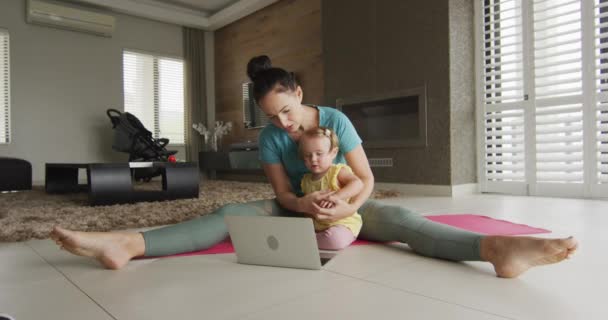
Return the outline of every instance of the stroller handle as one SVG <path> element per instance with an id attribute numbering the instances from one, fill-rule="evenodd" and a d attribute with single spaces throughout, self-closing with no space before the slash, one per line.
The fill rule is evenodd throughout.
<path id="1" fill-rule="evenodd" d="M 109 108 L 111 109 L 107 109 L 106 114 L 107 114 L 109 118 L 118 117 L 122 114 L 122 112 L 116 109 L 115 109 Z M 114 114 L 116 115 L 111 115 Z"/>
<path id="2" fill-rule="evenodd" d="M 107 115 L 110 119 L 114 128 L 115 128 L 120 120 L 119 119 L 122 114 L 123 113 L 118 110 L 114 109 L 109 108 L 111 109 L 107 109 L 106 113 Z"/>

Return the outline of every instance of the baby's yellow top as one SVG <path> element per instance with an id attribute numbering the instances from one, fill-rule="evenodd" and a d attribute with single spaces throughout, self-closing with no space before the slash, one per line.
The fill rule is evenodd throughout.
<path id="1" fill-rule="evenodd" d="M 317 191 L 322 191 L 329 190 L 336 191 L 340 190 L 340 187 L 338 179 L 338 175 L 341 170 L 348 170 L 348 172 L 352 173 L 352 169 L 348 166 L 344 164 L 333 164 L 328 170 L 323 177 L 317 180 L 312 180 L 312 174 L 308 173 L 304 175 L 301 181 L 301 190 L 306 194 Z M 362 218 L 356 211 L 350 216 L 333 222 L 319 221 L 313 218 L 314 226 L 316 231 L 321 231 L 335 225 L 342 225 L 348 228 L 356 237 L 360 232 L 362 225 Z M 348 202 L 350 199 L 344 199 Z"/>

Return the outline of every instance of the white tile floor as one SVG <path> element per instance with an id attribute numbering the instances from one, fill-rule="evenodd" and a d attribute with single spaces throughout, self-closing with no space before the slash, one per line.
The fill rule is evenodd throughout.
<path id="1" fill-rule="evenodd" d="M 574 258 L 560 264 L 533 269 L 516 280 L 494 278 L 491 265 L 482 263 L 454 263 L 417 256 L 402 246 L 389 247 L 377 245 L 349 247 L 330 262 L 323 271 L 312 271 L 240 265 L 233 254 L 196 256 L 178 258 L 134 261 L 121 271 L 104 270 L 93 260 L 70 255 L 61 251 L 50 241 L 29 241 L 24 243 L 0 244 L 0 313 L 12 315 L 16 320 L 35 319 L 147 319 L 406 319 L 608 319 L 608 311 L 603 304 L 608 290 L 608 249 L 608 201 L 478 195 L 470 197 L 454 198 L 424 197 L 389 199 L 384 202 L 404 206 L 424 214 L 439 213 L 475 213 L 551 229 L 554 236 L 575 235 L 582 245 Z"/>

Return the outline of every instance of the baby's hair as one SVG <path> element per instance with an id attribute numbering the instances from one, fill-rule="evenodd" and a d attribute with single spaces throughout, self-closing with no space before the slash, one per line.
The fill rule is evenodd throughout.
<path id="1" fill-rule="evenodd" d="M 328 128 L 324 127 L 316 127 L 318 128 L 309 129 L 303 133 L 301 139 L 307 137 L 325 137 L 329 139 L 330 143 L 330 151 L 337 147 L 339 142 L 338 138 L 334 131 Z M 302 152 L 301 145 L 303 144 L 299 144 L 299 153 L 302 157 Z"/>

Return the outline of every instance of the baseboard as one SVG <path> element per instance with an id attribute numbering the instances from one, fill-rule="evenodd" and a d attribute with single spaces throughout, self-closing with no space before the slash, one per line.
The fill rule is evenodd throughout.
<path id="1" fill-rule="evenodd" d="M 452 192 L 451 196 L 454 197 L 470 196 L 471 195 L 480 193 L 479 188 L 477 183 L 471 183 L 467 184 L 463 184 L 450 186 L 452 187 Z"/>
<path id="2" fill-rule="evenodd" d="M 375 182 L 375 189 L 387 189 L 399 191 L 401 193 L 406 196 L 444 196 L 448 197 L 452 194 L 451 190 L 451 186 L 445 185 L 431 185 L 409 184 L 395 183 Z"/>
<path id="3" fill-rule="evenodd" d="M 406 196 L 428 196 L 451 197 L 459 197 L 466 196 L 478 193 L 478 185 L 475 183 L 449 186 L 451 185 L 432 185 L 410 184 L 395 183 L 375 182 L 375 189 L 387 189 L 399 191 Z"/>

